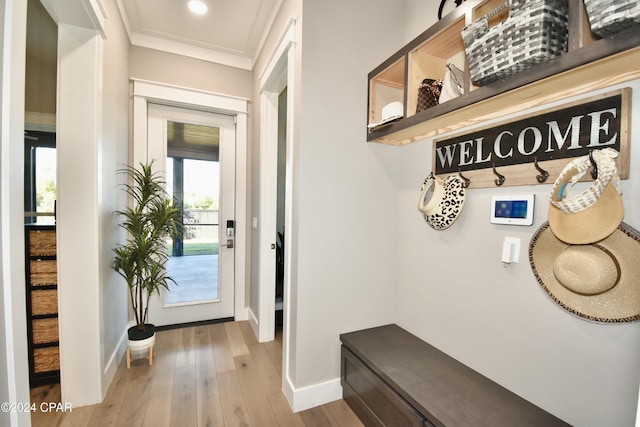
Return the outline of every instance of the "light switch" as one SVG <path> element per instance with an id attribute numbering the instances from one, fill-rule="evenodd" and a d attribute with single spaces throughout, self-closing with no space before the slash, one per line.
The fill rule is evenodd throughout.
<path id="1" fill-rule="evenodd" d="M 513 237 L 505 237 L 503 244 L 501 260 L 506 268 L 507 264 L 515 263 L 519 263 L 520 253 L 521 239 Z"/>

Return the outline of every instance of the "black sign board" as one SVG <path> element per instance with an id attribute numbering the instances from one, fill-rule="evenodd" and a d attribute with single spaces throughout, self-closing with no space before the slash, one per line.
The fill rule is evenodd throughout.
<path id="1" fill-rule="evenodd" d="M 470 133 L 434 142 L 434 173 L 438 175 L 514 165 L 583 156 L 595 149 L 613 148 L 620 152 L 628 137 L 628 90 L 624 89 L 594 98 L 589 98 L 588 102 L 571 104 L 567 107 L 560 106 L 556 109 L 515 121 L 504 123 Z"/>

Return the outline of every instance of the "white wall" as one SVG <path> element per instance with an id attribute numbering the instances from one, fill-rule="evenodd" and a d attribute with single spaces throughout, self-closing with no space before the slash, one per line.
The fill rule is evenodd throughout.
<path id="1" fill-rule="evenodd" d="M 396 320 L 398 324 L 502 385 L 575 426 L 633 426 L 638 400 L 640 336 L 640 324 L 605 325 L 588 322 L 568 314 L 549 299 L 537 283 L 528 262 L 529 240 L 540 224 L 546 220 L 548 197 L 552 184 L 494 189 L 473 189 L 469 191 L 465 207 L 460 219 L 449 230 L 437 232 L 429 228 L 416 208 L 420 187 L 432 164 L 432 140 L 428 139 L 398 148 L 401 166 L 397 169 L 397 220 L 400 225 L 398 244 L 399 276 L 397 281 Z M 532 194 L 536 196 L 535 223 L 530 227 L 501 226 L 488 223 L 490 196 L 497 194 Z M 640 229 L 640 178 L 632 172 L 640 169 L 640 157 L 636 152 L 640 130 L 632 126 L 631 179 L 623 181 L 625 223 Z M 504 269 L 500 260 L 502 240 L 506 235 L 522 238 L 521 263 Z M 632 84 L 635 98 L 631 110 L 636 123 L 640 118 L 640 80 Z M 407 28 L 428 25 L 423 14 L 409 14 Z M 433 10 L 434 22 L 437 10 Z"/>
<path id="2" fill-rule="evenodd" d="M 129 40 L 118 14 L 114 0 L 104 2 L 109 18 L 105 22 L 105 35 L 104 45 L 102 114 L 103 130 L 98 149 L 98 205 L 100 245 L 99 249 L 100 317 L 101 340 L 102 394 L 106 393 L 125 349 L 128 318 L 128 296 L 127 287 L 120 276 L 111 268 L 113 256 L 112 248 L 116 246 L 117 240 L 127 238 L 117 224 L 117 219 L 112 212 L 122 209 L 128 201 L 118 186 L 124 182 L 124 175 L 116 173 L 123 165 L 128 164 L 129 144 L 129 76 L 128 72 L 129 58 Z"/>
<path id="3" fill-rule="evenodd" d="M 124 351 L 126 324 L 126 289 L 111 270 L 112 250 L 116 237 L 113 211 L 124 206 L 125 199 L 116 195 L 116 170 L 127 162 L 128 132 L 128 41 L 115 8 L 115 0 L 103 1 L 108 16 L 103 15 L 103 9 L 86 8 L 81 4 L 43 2 L 58 25 L 58 99 L 57 103 L 58 201 L 57 233 L 58 239 L 58 259 L 61 384 L 62 399 L 76 407 L 100 402 L 106 392 Z"/>
<path id="4" fill-rule="evenodd" d="M 339 333 L 392 322 L 394 318 L 394 296 L 396 292 L 398 252 L 395 243 L 399 226 L 396 220 L 396 177 L 400 151 L 393 147 L 366 143 L 366 117 L 367 73 L 392 52 L 402 30 L 401 21 L 403 6 L 395 2 L 358 0 L 348 1 L 303 2 L 300 105 L 300 133 L 297 141 L 297 172 L 294 179 L 297 190 L 294 196 L 297 222 L 297 273 L 292 282 L 296 295 L 295 363 L 291 373 L 298 388 L 336 379 L 339 375 Z"/>
<path id="5" fill-rule="evenodd" d="M 101 401 L 101 369 L 100 304 L 99 297 L 100 237 L 98 231 L 98 198 L 99 166 L 98 147 L 101 140 L 102 121 L 99 97 L 101 93 L 102 51 L 102 40 L 95 30 L 61 23 L 58 30 L 59 44 L 58 88 L 60 92 L 57 111 L 57 156 L 58 160 L 57 193 L 57 254 L 60 339 L 61 384 L 62 398 L 77 407 Z"/>
<path id="6" fill-rule="evenodd" d="M 632 426 L 635 417 L 640 369 L 636 361 L 640 346 L 639 324 L 617 325 L 601 325 L 578 319 L 559 308 L 543 292 L 532 274 L 527 253 L 530 237 L 545 219 L 550 185 L 470 190 L 462 216 L 452 228 L 444 232 L 430 230 L 416 208 L 419 187 L 431 166 L 431 142 L 427 139 L 403 148 L 404 171 L 399 204 L 402 225 L 400 250 L 403 255 L 397 312 L 397 323 L 490 378 L 574 425 L 583 426 Z M 490 196 L 496 194 L 531 194 L 536 194 L 535 224 L 531 227 L 492 226 L 488 219 Z M 504 269 L 500 263 L 501 243 L 505 235 L 522 238 L 521 263 Z M 637 199 L 625 181 L 626 222 L 637 227 Z"/>
<path id="7" fill-rule="evenodd" d="M 545 200 L 552 185 L 504 188 L 505 194 L 535 193 L 538 201 L 533 227 L 495 226 L 488 222 L 489 200 L 495 189 L 470 190 L 463 217 L 446 233 L 430 230 L 416 208 L 419 188 L 431 166 L 431 139 L 398 148 L 365 142 L 366 74 L 398 49 L 436 21 L 437 8 L 415 0 L 389 5 L 385 2 L 336 2 L 304 2 L 301 57 L 300 120 L 296 142 L 295 209 L 297 229 L 294 279 L 295 336 L 292 341 L 294 358 L 290 373 L 296 387 L 319 386 L 339 376 L 338 333 L 393 321 L 520 395 L 573 424 L 581 426 L 622 426 L 634 424 L 640 375 L 637 357 L 640 346 L 640 325 L 603 325 L 586 322 L 564 312 L 547 298 L 535 281 L 527 260 L 528 240 L 546 216 Z M 633 178 L 623 183 L 627 223 L 640 228 L 639 180 Z M 505 269 L 498 260 L 504 236 L 521 237 L 523 244 L 520 264 Z M 634 156 L 630 170 L 639 168 L 640 157 Z M 631 111 L 640 112 L 637 100 Z"/>

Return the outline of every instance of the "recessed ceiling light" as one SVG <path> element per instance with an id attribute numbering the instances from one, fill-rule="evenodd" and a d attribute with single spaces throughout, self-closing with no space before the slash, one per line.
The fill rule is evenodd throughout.
<path id="1" fill-rule="evenodd" d="M 207 13 L 208 8 L 205 2 L 200 0 L 189 0 L 188 5 L 189 9 L 194 13 L 198 15 L 203 15 Z"/>

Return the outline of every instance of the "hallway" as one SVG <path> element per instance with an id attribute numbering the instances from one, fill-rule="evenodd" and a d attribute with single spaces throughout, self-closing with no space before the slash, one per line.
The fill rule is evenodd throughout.
<path id="1" fill-rule="evenodd" d="M 282 350 L 281 333 L 277 334 L 275 341 L 259 344 L 246 321 L 205 325 L 162 331 L 157 333 L 153 366 L 148 367 L 146 359 L 136 360 L 128 371 L 123 359 L 104 400 L 101 404 L 74 409 L 70 412 L 32 412 L 33 427 L 68 426 L 80 427 L 111 426 L 135 427 L 245 426 L 355 427 L 363 426 L 343 400 L 338 401 L 297 413 L 292 413 L 281 390 L 281 370 Z M 41 402 L 60 402 L 60 386 L 44 386 L 31 390 L 31 401 L 39 409 Z"/>

